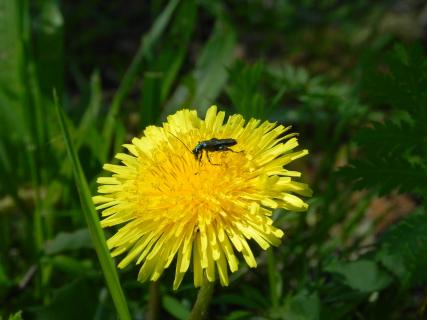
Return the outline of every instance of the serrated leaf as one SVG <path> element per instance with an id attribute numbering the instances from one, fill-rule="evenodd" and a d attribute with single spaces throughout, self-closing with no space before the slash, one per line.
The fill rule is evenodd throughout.
<path id="1" fill-rule="evenodd" d="M 394 158 L 375 158 L 374 154 L 365 155 L 366 159 L 356 160 L 352 160 L 348 166 L 342 168 L 338 171 L 338 175 L 349 181 L 353 181 L 354 186 L 357 190 L 368 189 L 373 189 L 381 195 L 383 195 L 397 190 L 401 192 L 412 192 L 422 194 L 422 188 L 427 185 L 427 174 L 426 169 L 423 165 L 416 163 L 411 164 L 410 162 L 402 158 L 392 157 Z"/>
<path id="2" fill-rule="evenodd" d="M 365 128 L 356 134 L 355 141 L 364 148 L 368 155 L 373 154 L 384 157 L 397 155 L 398 156 L 406 155 L 409 152 L 414 152 L 415 154 L 419 154 L 423 145 L 427 145 L 427 136 L 424 135 L 423 131 L 419 128 L 405 121 L 404 122 L 396 123 L 389 121 L 386 123 L 374 123 L 371 128 Z"/>
<path id="3" fill-rule="evenodd" d="M 365 76 L 365 86 L 370 96 L 381 103 L 386 103 L 397 109 L 405 110 L 411 114 L 414 119 L 422 118 L 426 119 L 427 115 L 427 111 L 425 107 L 427 104 L 427 90 L 424 89 L 427 87 L 427 61 L 422 48 L 416 45 L 405 47 L 398 45 L 393 52 L 386 55 L 385 59 L 386 63 L 384 67 L 387 71 L 379 72 L 373 67 L 373 72 L 369 73 Z"/>
<path id="4" fill-rule="evenodd" d="M 376 254 L 376 259 L 381 262 L 384 266 L 397 276 L 404 285 L 408 286 L 412 284 L 425 283 L 427 282 L 427 228 L 427 215 L 425 209 L 422 209 L 410 214 L 397 224 L 391 227 L 384 235 L 381 240 L 381 247 Z"/>
<path id="5" fill-rule="evenodd" d="M 425 196 L 427 181 L 427 125 L 427 114 L 426 110 L 427 100 L 427 60 L 422 50 L 416 46 L 405 48 L 399 45 L 394 51 L 386 56 L 386 63 L 383 72 L 379 72 L 374 68 L 375 72 L 368 75 L 366 84 L 371 98 L 375 99 L 382 104 L 388 104 L 394 107 L 400 118 L 399 122 L 388 120 L 384 124 L 376 123 L 370 128 L 363 129 L 355 136 L 364 156 L 363 160 L 351 160 L 348 166 L 339 170 L 339 174 L 347 180 L 355 182 L 355 189 L 372 189 L 383 195 L 396 190 L 403 193 L 408 192 Z"/>

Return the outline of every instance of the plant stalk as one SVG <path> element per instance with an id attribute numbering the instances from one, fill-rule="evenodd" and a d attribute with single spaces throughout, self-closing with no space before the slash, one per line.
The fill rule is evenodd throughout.
<path id="1" fill-rule="evenodd" d="M 210 282 L 205 278 L 202 286 L 199 291 L 197 298 L 190 315 L 189 320 L 201 320 L 206 318 L 207 312 L 209 306 L 213 295 L 214 283 L 215 282 Z"/>
<path id="2" fill-rule="evenodd" d="M 148 309 L 147 316 L 147 320 L 156 320 L 159 318 L 160 300 L 160 295 L 158 282 L 156 281 L 157 282 L 152 282 L 150 283 L 149 294 Z"/>

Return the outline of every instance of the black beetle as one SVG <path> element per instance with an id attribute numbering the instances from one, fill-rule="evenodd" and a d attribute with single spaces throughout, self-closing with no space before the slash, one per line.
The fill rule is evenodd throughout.
<path id="1" fill-rule="evenodd" d="M 209 140 L 199 141 L 196 146 L 192 151 L 195 157 L 195 159 L 201 161 L 203 155 L 203 151 L 205 151 L 208 159 L 211 164 L 216 165 L 218 165 L 212 163 L 209 157 L 209 153 L 207 152 L 224 151 L 229 151 L 237 153 L 239 152 L 237 152 L 229 148 L 229 147 L 233 146 L 237 144 L 236 140 L 231 138 L 221 139 L 213 138 Z"/>
<path id="2" fill-rule="evenodd" d="M 172 135 L 182 143 L 186 148 L 188 150 L 194 155 L 196 160 L 201 161 L 203 156 L 203 151 L 205 151 L 209 162 L 213 165 L 220 165 L 212 163 L 209 156 L 209 152 L 219 152 L 230 151 L 235 153 L 239 153 L 244 151 L 235 151 L 229 148 L 229 147 L 233 146 L 237 144 L 237 140 L 230 138 L 220 139 L 214 138 L 207 140 L 199 141 L 196 145 L 192 151 L 187 147 L 183 141 L 173 134 L 169 133 Z"/>

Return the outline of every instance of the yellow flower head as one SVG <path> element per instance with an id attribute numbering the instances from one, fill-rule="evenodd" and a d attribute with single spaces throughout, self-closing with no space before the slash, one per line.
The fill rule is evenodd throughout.
<path id="1" fill-rule="evenodd" d="M 200 119 L 195 111 L 182 110 L 168 117 L 168 121 L 162 127 L 150 126 L 146 128 L 142 137 L 133 139 L 131 144 L 124 145 L 131 154 L 120 153 L 115 156 L 123 165 L 104 164 L 104 169 L 112 172 L 113 176 L 97 178 L 99 195 L 92 198 L 104 217 L 101 223 L 103 227 L 120 225 L 118 232 L 107 241 L 113 256 L 127 253 L 118 265 L 121 269 L 136 259 L 136 264 L 142 264 L 138 277 L 140 281 L 157 280 L 176 258 L 174 289 L 178 288 L 192 261 L 195 287 L 201 286 L 204 277 L 212 283 L 218 275 L 222 285 L 228 285 L 228 268 L 232 272 L 238 271 L 238 259 L 235 252 L 241 253 L 249 267 L 256 267 L 256 261 L 247 240 L 254 240 L 263 250 L 272 245 L 279 245 L 283 232 L 272 225 L 271 213 L 276 207 L 299 212 L 306 210 L 308 205 L 296 195 L 311 196 L 311 189 L 305 184 L 293 181 L 291 177 L 299 177 L 301 173 L 284 169 L 285 165 L 307 154 L 307 150 L 291 152 L 298 144 L 295 134 L 283 135 L 290 128 L 274 123 L 252 119 L 245 125 L 245 121 L 241 115 L 231 115 L 224 124 L 225 114 L 212 105 L 207 112 L 205 120 Z M 213 146 L 213 139 L 234 139 L 237 144 L 221 150 L 222 142 Z M 194 154 L 191 150 L 201 141 L 211 140 L 209 144 Z"/>

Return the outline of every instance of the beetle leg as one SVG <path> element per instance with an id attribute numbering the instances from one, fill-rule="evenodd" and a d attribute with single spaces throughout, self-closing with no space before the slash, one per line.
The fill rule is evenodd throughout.
<path id="1" fill-rule="evenodd" d="M 225 148 L 221 150 L 226 151 L 230 151 L 234 153 L 240 153 L 245 152 L 243 150 L 239 151 L 235 151 L 227 147 L 225 147 Z"/>
<path id="2" fill-rule="evenodd" d="M 206 151 L 206 155 L 210 164 L 213 165 L 219 166 L 219 164 L 216 164 L 212 163 L 210 158 L 209 155 L 208 151 Z"/>

